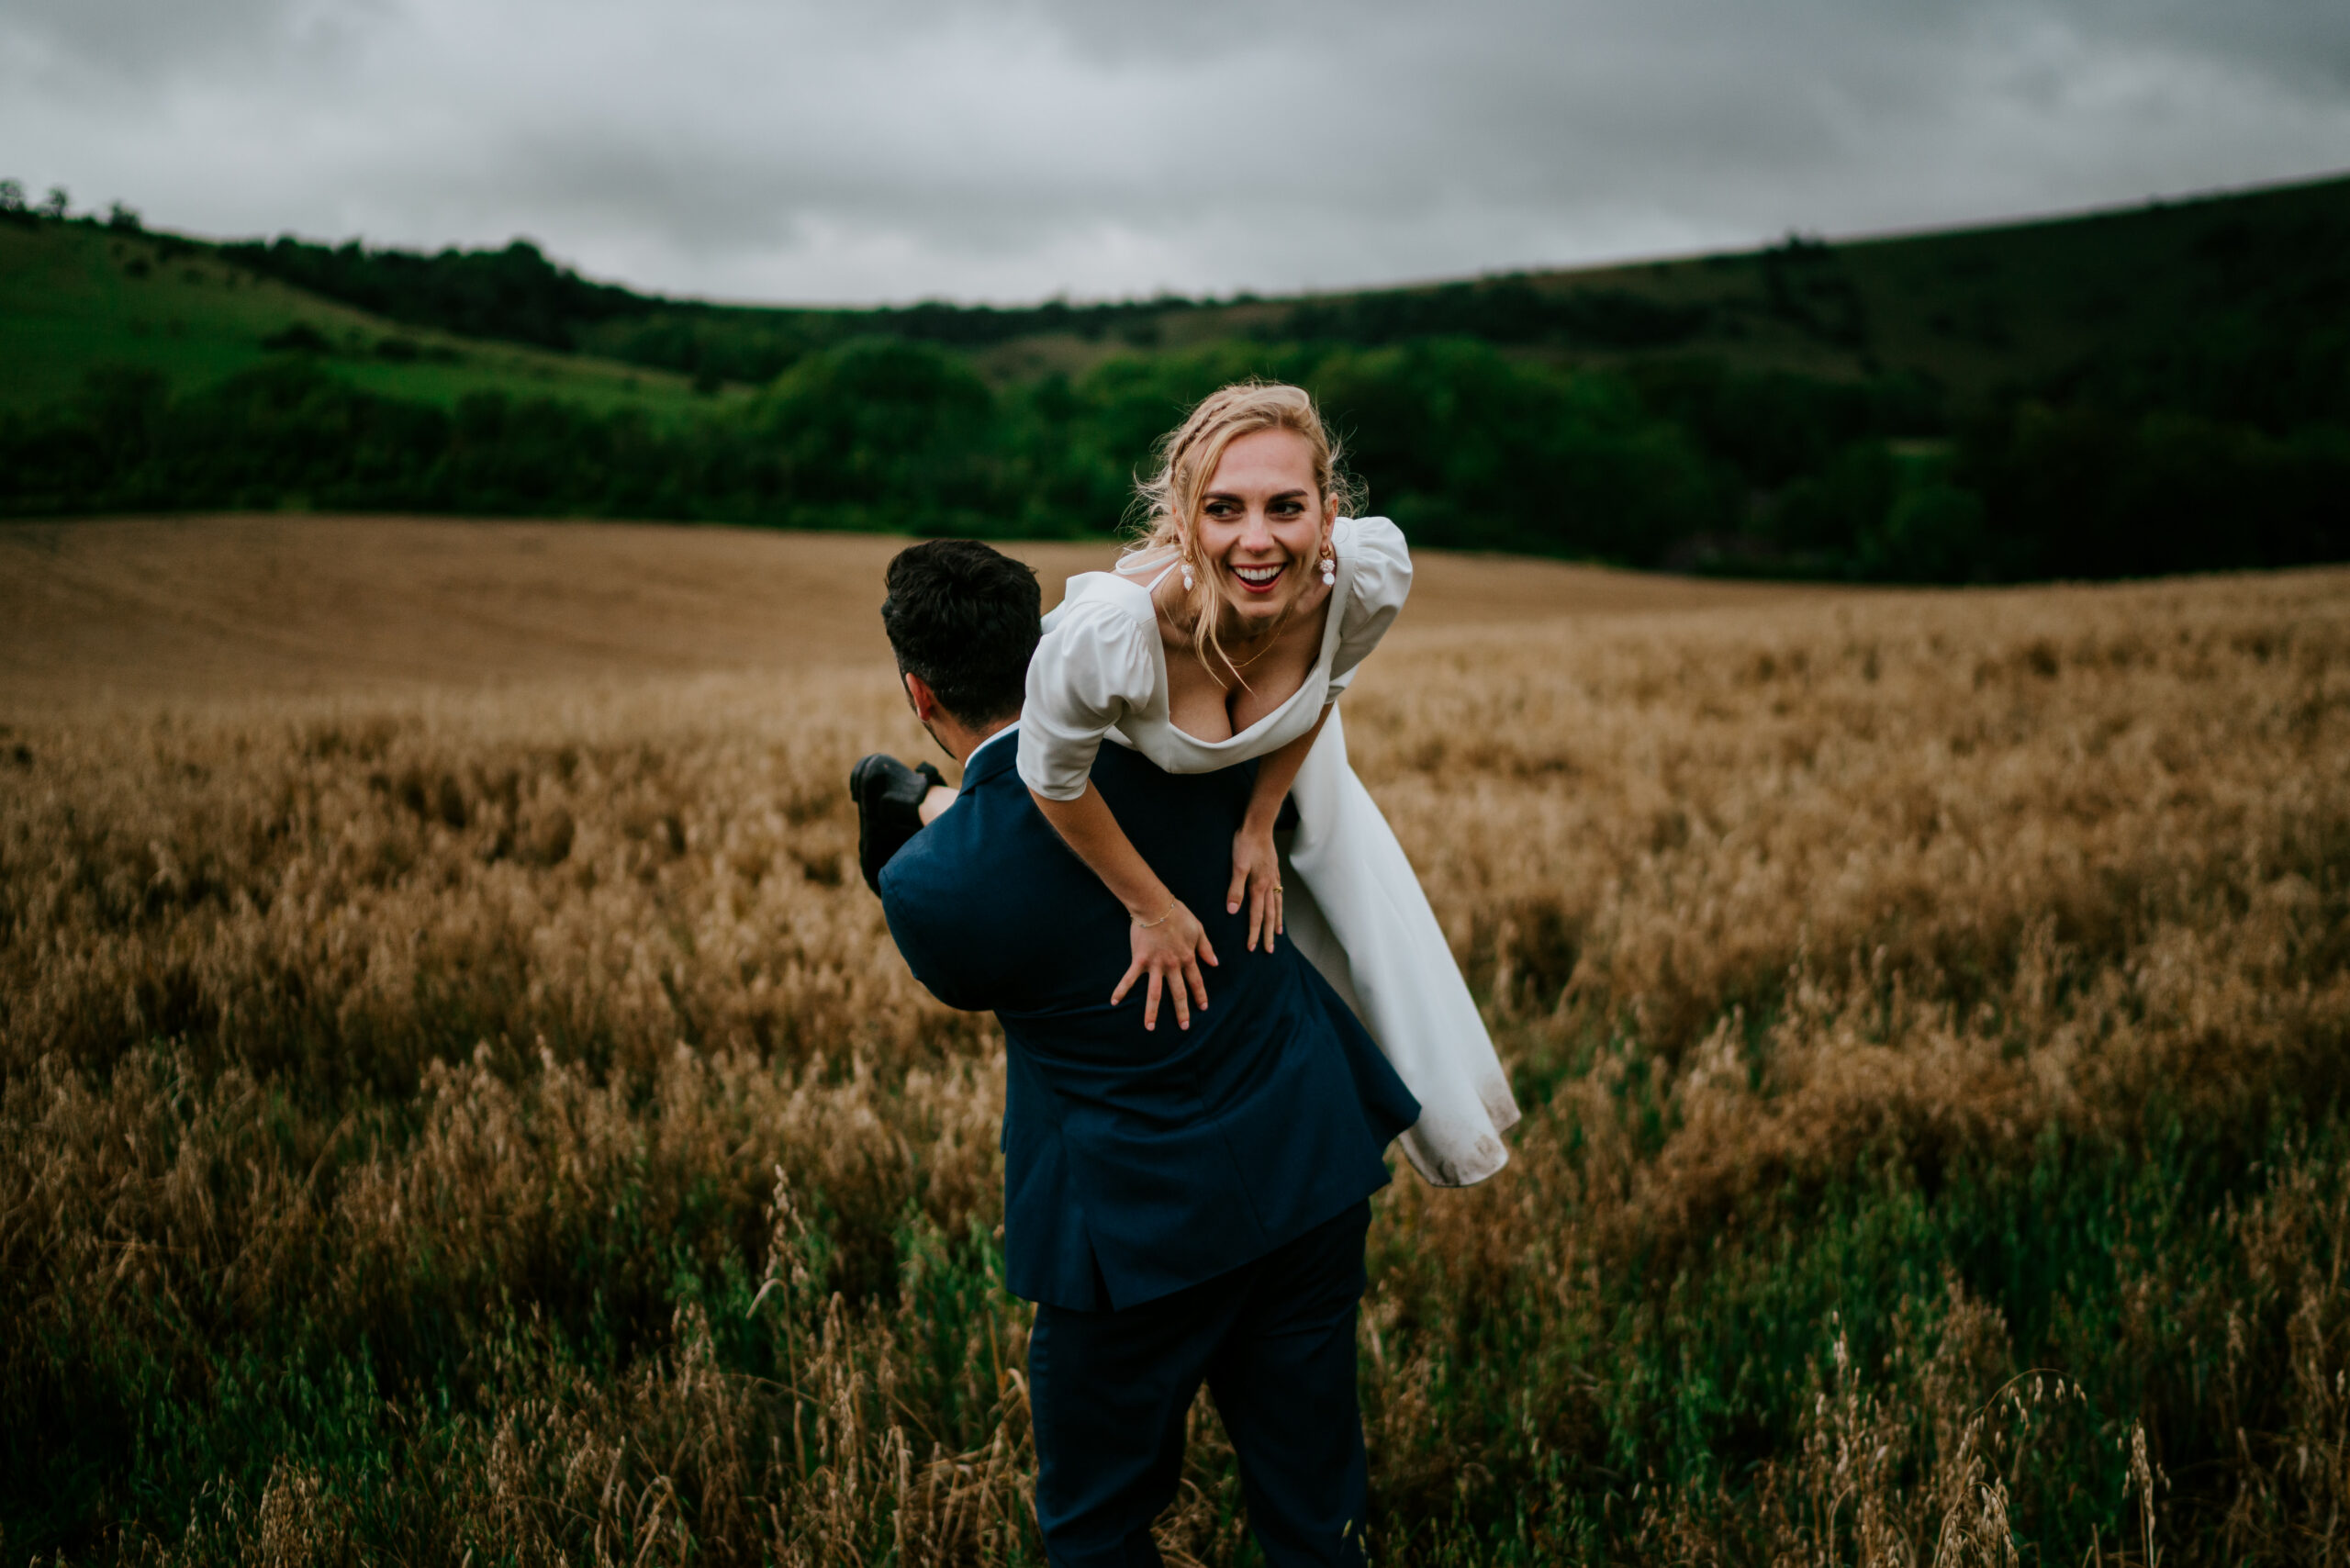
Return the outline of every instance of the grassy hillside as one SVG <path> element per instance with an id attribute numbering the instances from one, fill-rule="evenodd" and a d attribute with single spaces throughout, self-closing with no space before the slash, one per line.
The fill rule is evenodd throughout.
<path id="1" fill-rule="evenodd" d="M 1834 243 L 1798 238 L 1759 251 L 1291 299 L 1200 302 L 1178 298 L 1014 308 L 927 304 L 861 311 L 712 305 L 587 283 L 521 241 L 502 251 L 424 254 L 279 241 L 229 244 L 54 221 L 0 223 L 0 407 L 35 405 L 70 393 L 91 364 L 151 364 L 187 385 L 259 362 L 264 341 L 304 323 L 330 343 L 341 373 L 365 387 L 443 399 L 479 385 L 552 392 L 594 403 L 674 397 L 696 372 L 735 384 L 767 380 L 805 355 L 862 335 L 904 338 L 967 353 L 994 381 L 1082 372 L 1136 352 L 1244 342 L 1336 341 L 1369 347 L 1434 336 L 1471 337 L 1563 363 L 1613 365 L 1697 357 L 1733 368 L 1858 379 L 1903 369 L 1960 394 L 2042 381 L 2119 353 L 2160 350 L 2196 319 L 2288 308 L 2321 327 L 2350 317 L 2350 176 L 2304 185 L 2020 223 Z"/>
<path id="2" fill-rule="evenodd" d="M 2350 177 L 2050 219 L 1837 243 L 1796 238 L 1762 250 L 1627 265 L 1529 273 L 1415 287 L 1289 299 L 1200 302 L 1175 298 L 1020 308 L 922 306 L 860 312 L 713 306 L 588 284 L 530 251 L 409 255 L 283 242 L 233 248 L 244 263 L 403 319 L 516 341 L 589 350 L 617 359 L 764 381 L 804 353 L 863 333 L 901 337 L 969 353 L 997 380 L 1083 372 L 1116 355 L 1234 342 L 1338 341 L 1365 347 L 1442 334 L 1472 337 L 1563 362 L 1609 365 L 1697 355 L 1736 369 L 1856 378 L 1906 369 L 1960 394 L 2042 380 L 2100 356 L 2169 342 L 2194 319 L 2282 304 L 2336 322 L 2350 312 Z"/>
<path id="3" fill-rule="evenodd" d="M 2282 305 L 2309 312 L 2313 324 L 2350 317 L 2350 177 L 2310 184 L 2042 220 L 1837 243 L 1797 238 L 1761 251 L 1227 308 L 1169 323 L 1170 336 L 1187 340 L 1240 330 L 1283 338 L 1331 335 L 1369 342 L 1450 330 L 1599 364 L 1701 355 L 1735 367 L 1860 378 L 1890 369 L 1912 371 L 1961 394 L 2043 380 L 2100 356 L 2174 341 L 2195 319 Z"/>
<path id="4" fill-rule="evenodd" d="M 1422 543 L 1727 574 L 1957 583 L 2284 566 L 2350 555 L 2350 179 L 2063 220 L 1837 245 L 1799 239 L 1751 253 L 1300 299 L 800 311 L 673 301 L 583 279 L 530 245 L 432 255 L 282 241 L 217 245 L 12 215 L 7 314 L 22 389 L 0 402 L 0 514 L 273 508 L 623 517 L 1013 537 L 1102 537 L 1126 512 L 1134 469 L 1187 402 L 1240 375 L 1306 384 L 1337 421 L 1372 499 Z"/>
<path id="5" fill-rule="evenodd" d="M 307 353 L 330 364 L 337 376 L 367 391 L 448 407 L 467 392 L 495 389 L 523 396 L 554 396 L 599 409 L 636 406 L 667 414 L 696 409 L 687 378 L 673 373 L 400 324 L 252 271 L 218 246 L 177 237 L 111 230 L 90 223 L 0 222 L 0 409 L 28 409 L 57 404 L 79 393 L 92 369 L 138 366 L 159 372 L 174 391 L 195 390 L 280 355 Z"/>

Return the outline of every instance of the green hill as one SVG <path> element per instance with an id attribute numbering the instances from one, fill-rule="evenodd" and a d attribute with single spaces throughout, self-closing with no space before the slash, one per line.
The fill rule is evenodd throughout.
<path id="1" fill-rule="evenodd" d="M 1906 369 L 1961 393 L 2043 379 L 2104 355 L 2173 341 L 2194 320 L 2281 304 L 2338 323 L 2350 309 L 2350 177 L 2319 183 L 2045 220 L 1837 243 L 1796 237 L 1762 251 L 1596 269 L 1526 274 L 1326 299 L 1259 305 L 1237 313 L 1260 334 L 1379 342 L 1445 330 L 1530 346 L 1595 363 L 1697 354 L 1744 366 L 1852 378 Z M 1192 332 L 1230 330 L 1214 318 L 1186 325 Z"/>
<path id="2" fill-rule="evenodd" d="M 521 396 L 552 395 L 601 409 L 635 405 L 683 413 L 695 407 L 688 378 L 670 372 L 396 322 L 338 300 L 294 287 L 239 262 L 233 249 L 176 236 L 106 229 L 95 224 L 28 221 L 0 222 L 0 408 L 27 410 L 62 402 L 79 392 L 94 367 L 141 367 L 159 373 L 173 390 L 192 390 L 259 365 L 275 354 L 308 354 L 331 364 L 337 376 L 371 392 L 451 407 L 466 392 L 498 390 Z"/>
<path id="3" fill-rule="evenodd" d="M 1854 378 L 1906 368 L 1962 394 L 2048 377 L 2114 351 L 2171 342 L 2185 321 L 2279 302 L 2338 319 L 2350 307 L 2350 178 L 2053 219 L 1831 244 L 1796 237 L 1765 250 L 1612 267 L 1512 274 L 1416 287 L 1292 299 L 1203 303 L 1175 298 L 1004 308 L 940 304 L 858 311 L 706 305 L 588 283 L 520 241 L 501 252 L 415 253 L 281 241 L 221 248 L 237 264 L 406 323 L 738 381 L 766 381 L 807 353 L 866 333 L 925 342 L 970 354 L 996 379 L 1082 371 L 1117 354 L 1233 341 L 1335 341 L 1367 347 L 1428 336 L 1460 335 L 1570 363 L 1617 364 L 1667 356 L 1707 356 L 1733 366 Z"/>
<path id="4" fill-rule="evenodd" d="M 2022 223 L 1835 243 L 1800 238 L 1752 252 L 1289 299 L 1198 302 L 1178 298 L 1007 308 L 943 304 L 855 310 L 712 305 L 588 282 L 522 241 L 499 251 L 412 252 L 281 241 L 221 243 L 77 222 L 0 223 L 0 407 L 29 408 L 67 397 L 95 364 L 150 364 L 184 387 L 260 363 L 289 331 L 317 333 L 345 379 L 373 390 L 445 402 L 477 387 L 551 394 L 599 407 L 676 401 L 689 382 L 762 385 L 811 353 L 864 335 L 927 342 L 963 354 L 994 383 L 1085 372 L 1115 357 L 1234 342 L 1333 342 L 1369 347 L 1452 335 L 1559 364 L 1617 367 L 1698 359 L 1732 368 L 1856 381 L 1903 370 L 1961 397 L 2091 373 L 2130 359 L 2175 359 L 2184 339 L 2276 327 L 2338 329 L 2350 315 L 2350 177 L 2316 183 Z"/>
<path id="5" fill-rule="evenodd" d="M 1340 427 L 1374 501 L 1427 543 L 1731 573 L 1951 581 L 2130 575 L 2344 558 L 2350 536 L 2350 178 L 2066 218 L 1833 244 L 1800 237 L 1749 252 L 1298 298 L 800 310 L 676 300 L 585 279 L 529 245 L 429 254 L 283 240 L 221 244 L 8 211 L 0 235 L 0 514 L 268 505 L 639 517 L 1025 536 L 1101 534 L 1119 522 L 1136 465 L 1185 402 L 1239 375 L 1271 375 L 1313 386 Z"/>

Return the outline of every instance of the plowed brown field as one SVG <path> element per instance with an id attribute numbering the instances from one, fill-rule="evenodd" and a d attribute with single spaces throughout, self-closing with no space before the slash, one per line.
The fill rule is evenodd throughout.
<path id="1" fill-rule="evenodd" d="M 131 700 L 375 689 L 423 683 L 480 685 L 569 678 L 758 670 L 888 660 L 876 612 L 884 566 L 903 538 L 655 525 L 283 516 L 264 514 L 21 524 L 0 528 L 0 703 L 17 710 L 69 705 L 107 694 Z M 1413 631 L 1770 600 L 1818 590 L 1645 576 L 1557 563 L 1424 552 L 1407 626 Z M 1052 603 L 1068 574 L 1108 566 L 1113 551 L 1105 544 L 1028 542 L 1005 546 L 1037 567 Z"/>

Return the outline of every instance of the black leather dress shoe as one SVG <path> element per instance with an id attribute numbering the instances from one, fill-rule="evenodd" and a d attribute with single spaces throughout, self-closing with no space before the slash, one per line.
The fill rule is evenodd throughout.
<path id="1" fill-rule="evenodd" d="M 944 786 L 944 777 L 926 760 L 910 767 L 887 754 L 871 754 L 860 759 L 853 767 L 849 786 L 859 812 L 858 855 L 861 872 L 867 885 L 878 895 L 878 876 L 891 857 L 923 826 L 918 809 L 931 788 Z"/>

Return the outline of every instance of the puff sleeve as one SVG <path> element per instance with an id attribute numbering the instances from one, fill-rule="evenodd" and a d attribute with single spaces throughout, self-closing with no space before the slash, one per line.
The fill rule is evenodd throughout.
<path id="1" fill-rule="evenodd" d="M 1333 543 L 1348 567 L 1348 589 L 1327 689 L 1333 700 L 1350 684 L 1355 669 L 1382 639 L 1408 598 L 1413 570 L 1408 546 L 1399 528 L 1385 517 L 1344 520 Z"/>
<path id="2" fill-rule="evenodd" d="M 1132 711 L 1149 706 L 1157 688 L 1156 627 L 1108 598 L 1073 598 L 1052 615 L 1030 663 L 1017 743 L 1017 771 L 1025 784 L 1049 800 L 1070 801 L 1082 796 L 1102 736 Z"/>

